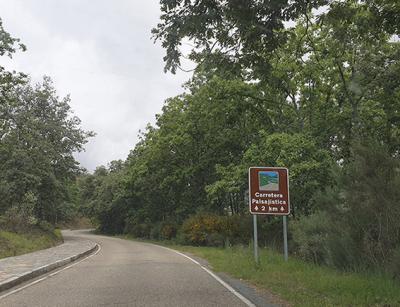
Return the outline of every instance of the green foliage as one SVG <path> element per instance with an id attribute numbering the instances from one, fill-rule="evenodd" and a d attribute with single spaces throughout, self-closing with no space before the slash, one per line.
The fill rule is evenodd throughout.
<path id="1" fill-rule="evenodd" d="M 65 220 L 71 217 L 76 209 L 74 205 L 72 186 L 76 175 L 81 171 L 73 155 L 74 152 L 82 151 L 88 137 L 93 136 L 92 132 L 83 131 L 80 127 L 80 120 L 72 114 L 69 97 L 59 98 L 49 77 L 44 77 L 43 82 L 33 86 L 27 76 L 21 73 L 9 72 L 0 66 L 0 194 L 0 214 L 11 214 L 10 221 L 34 219 L 45 220 L 54 224 L 61 220 Z M 10 57 L 18 49 L 25 50 L 25 46 L 5 31 L 0 18 L 0 56 L 6 55 Z"/>
<path id="2" fill-rule="evenodd" d="M 148 220 L 146 221 L 141 221 L 133 217 L 129 217 L 125 222 L 125 226 L 124 233 L 125 233 L 132 236 L 136 238 L 143 238 L 147 239 L 152 237 L 160 239 L 161 235 L 160 233 L 161 225 L 155 225 L 154 229 L 153 227 L 154 226 L 150 224 Z"/>
<path id="3" fill-rule="evenodd" d="M 8 231 L 0 230 L 0 258 L 10 257 L 32 252 L 43 249 L 52 247 L 62 242 L 62 238 L 59 232 L 49 232 L 45 231 L 35 228 L 31 228 L 29 232 L 21 233 L 17 233 Z"/>
<path id="4" fill-rule="evenodd" d="M 161 21 L 152 32 L 156 40 L 160 40 L 167 53 L 164 59 L 166 63 L 165 69 L 174 72 L 179 67 L 182 54 L 180 47 L 184 39 L 194 40 L 194 46 L 189 58 L 198 62 L 212 60 L 217 63 L 221 62 L 226 66 L 246 66 L 258 71 L 268 68 L 268 55 L 278 46 L 285 41 L 284 21 L 289 21 L 301 15 L 303 11 L 310 10 L 328 1 L 315 0 L 306 2 L 269 1 L 265 2 L 253 0 L 244 2 L 240 1 L 177 1 L 161 0 Z"/>
<path id="5" fill-rule="evenodd" d="M 28 211 L 28 207 L 13 207 L 8 210 L 4 216 L 0 216 L 0 258 L 9 257 L 31 252 L 42 249 L 48 248 L 54 246 L 63 242 L 61 231 L 49 223 L 44 221 L 39 221 L 34 218 L 32 214 L 32 205 Z"/>
<path id="6" fill-rule="evenodd" d="M 161 22 L 153 31 L 155 39 L 161 41 L 166 50 L 166 68 L 174 73 L 180 64 L 180 43 L 187 38 L 195 45 L 189 56 L 197 65 L 193 77 L 185 86 L 185 93 L 167 100 L 153 127 L 149 125 L 140 135 L 140 141 L 131 151 L 126 161 L 112 161 L 108 167 L 100 167 L 92 174 L 83 174 L 77 181 L 76 201 L 80 203 L 82 213 L 92 217 L 101 231 L 114 234 L 127 233 L 139 238 L 174 239 L 180 242 L 201 245 L 250 244 L 251 225 L 246 198 L 248 167 L 256 165 L 289 167 L 293 233 L 293 243 L 297 255 L 303 259 L 344 269 L 370 269 L 396 267 L 399 228 L 395 225 L 399 210 L 393 207 L 398 201 L 398 178 L 400 143 L 400 43 L 391 37 L 398 32 L 397 6 L 392 0 L 366 1 L 310 1 L 306 2 L 246 1 L 166 1 L 161 1 Z M 273 217 L 260 218 L 260 244 L 281 248 L 281 221 Z M 25 172 L 21 177 L 27 186 L 38 186 L 36 174 Z M 46 186 L 57 186 L 53 177 L 47 177 Z M 375 140 L 363 149 L 354 145 Z M 1 183 L 0 191 L 14 188 Z M 284 27 L 285 21 L 291 21 L 291 27 Z"/>
<path id="7" fill-rule="evenodd" d="M 217 215 L 207 214 L 201 213 L 188 218 L 183 224 L 181 230 L 184 239 L 187 243 L 195 245 L 206 245 L 209 243 L 216 243 L 218 238 L 217 239 L 217 235 L 221 235 L 223 228 L 223 221 L 221 217 Z"/>
<path id="8" fill-rule="evenodd" d="M 19 207 L 24 206 L 24 195 L 32 194 L 35 198 L 34 213 L 37 218 L 47 220 L 54 223 L 63 218 L 67 210 L 66 205 L 70 200 L 71 196 L 69 188 L 79 170 L 78 164 L 73 156 L 73 152 L 82 150 L 87 138 L 93 134 L 82 131 L 79 126 L 80 122 L 78 118 L 70 116 L 69 97 L 61 100 L 57 97 L 50 79 L 46 77 L 42 84 L 33 88 L 28 83 L 13 91 L 9 101 L 0 106 L 0 118 L 3 125 L 0 133 L 2 140 L 0 148 L 0 181 L 2 185 L 0 192 L 0 212 L 4 212 L 9 207 L 15 206 Z"/>
<path id="9" fill-rule="evenodd" d="M 113 162 L 108 170 L 103 166 L 96 168 L 94 174 L 85 174 L 80 176 L 76 182 L 77 190 L 77 201 L 80 205 L 81 214 L 92 217 L 94 224 L 99 224 L 99 230 L 105 233 L 114 234 L 122 233 L 126 227 L 126 220 L 128 217 L 129 207 L 126 202 L 128 198 L 125 194 L 124 184 L 125 176 L 125 170 L 121 167 L 116 168 Z"/>
<path id="10" fill-rule="evenodd" d="M 318 212 L 309 216 L 305 216 L 290 224 L 291 227 L 292 235 L 295 239 L 293 242 L 292 248 L 295 250 L 294 254 L 300 258 L 318 264 L 327 264 L 328 252 L 326 249 L 326 241 L 328 237 L 328 233 L 332 226 L 327 223 L 329 220 L 325 212 Z"/>
<path id="11" fill-rule="evenodd" d="M 241 216 L 237 215 L 229 216 L 224 216 L 207 213 L 200 213 L 191 216 L 183 222 L 178 234 L 178 242 L 182 244 L 187 244 L 199 246 L 229 246 L 233 244 L 239 244 L 246 245 L 250 244 L 252 227 L 250 216 Z M 261 236 L 260 241 L 264 240 L 264 236 Z"/>
<path id="12" fill-rule="evenodd" d="M 177 225 L 173 223 L 163 222 L 165 223 L 161 223 L 160 228 L 160 236 L 159 238 L 163 240 L 170 240 L 176 237 L 177 231 Z"/>
<path id="13" fill-rule="evenodd" d="M 269 249 L 260 249 L 260 264 L 255 266 L 253 250 L 247 247 L 221 248 L 205 247 L 171 246 L 173 248 L 196 255 L 207 260 L 216 272 L 225 272 L 236 278 L 248 281 L 279 296 L 280 300 L 273 302 L 279 305 L 289 304 L 295 306 L 398 306 L 400 302 L 400 284 L 386 275 L 342 272 L 324 266 L 314 265 L 290 256 L 288 263 L 284 261 L 282 253 L 273 251 Z"/>
<path id="14" fill-rule="evenodd" d="M 176 238 L 177 233 L 178 229 L 178 225 L 176 223 L 163 221 L 165 222 L 163 222 L 158 223 L 154 224 L 154 223 L 150 226 L 151 228 L 149 237 L 153 240 L 172 240 Z M 141 237 L 136 234 L 135 237 Z"/>
<path id="15" fill-rule="evenodd" d="M 244 159 L 249 166 L 254 165 L 264 165 L 288 167 L 290 171 L 289 174 L 291 197 L 291 206 L 294 214 L 308 214 L 313 211 L 313 207 L 312 198 L 314 193 L 321 190 L 330 183 L 331 179 L 330 173 L 333 165 L 333 163 L 327 150 L 319 149 L 311 138 L 301 134 L 279 134 L 265 135 L 263 139 L 258 145 L 253 145 L 245 154 Z"/>
<path id="16" fill-rule="evenodd" d="M 16 48 L 20 49 L 25 52 L 26 48 L 24 44 L 19 43 L 20 40 L 16 38 L 11 37 L 9 33 L 4 30 L 3 25 L 1 18 L 0 19 L 0 56 L 6 55 L 12 58 L 12 54 L 16 52 Z"/>
<path id="17" fill-rule="evenodd" d="M 4 215 L 4 219 L 1 225 L 6 229 L 16 232 L 23 232 L 25 231 L 37 223 L 37 219 L 34 216 L 34 207 L 37 201 L 36 196 L 32 193 L 27 193 L 24 197 L 23 201 L 21 206 L 14 206 L 10 208 L 6 211 Z"/>
<path id="18" fill-rule="evenodd" d="M 306 259 L 344 269 L 355 269 L 376 268 L 387 271 L 398 277 L 398 261 L 397 248 L 400 243 L 398 234 L 400 230 L 398 222 L 400 215 L 397 204 L 400 200 L 399 188 L 400 182 L 400 165 L 398 159 L 392 157 L 388 152 L 387 147 L 375 142 L 355 146 L 352 162 L 348 164 L 340 175 L 338 187 L 316 197 L 316 201 L 322 206 L 322 211 L 308 217 L 302 218 L 294 224 L 293 236 L 299 255 Z"/>
<path id="19" fill-rule="evenodd" d="M 400 280 L 400 248 L 397 247 L 391 251 L 391 256 L 389 264 L 387 266 L 388 273 L 391 274 L 394 279 Z"/>
<path id="20" fill-rule="evenodd" d="M 353 238 L 363 255 L 363 259 L 367 264 L 375 267 L 386 266 L 390 259 L 391 252 L 400 245 L 400 237 L 396 235 L 400 232 L 400 226 L 398 222 L 400 215 L 400 210 L 397 205 L 400 200 L 400 163 L 398 159 L 392 157 L 388 152 L 387 147 L 375 142 L 371 142 L 366 144 L 356 146 L 354 152 L 354 160 L 347 168 L 343 180 L 343 187 L 345 199 L 344 208 L 347 214 L 342 219 L 349 227 Z"/>

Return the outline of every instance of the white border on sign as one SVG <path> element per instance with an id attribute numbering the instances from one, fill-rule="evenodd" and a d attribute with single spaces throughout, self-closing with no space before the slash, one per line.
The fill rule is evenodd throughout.
<path id="1" fill-rule="evenodd" d="M 255 215 L 273 215 L 286 216 L 290 214 L 291 210 L 290 201 L 289 182 L 289 169 L 285 167 L 275 167 L 257 166 L 253 166 L 248 168 L 248 182 L 249 190 L 248 194 L 249 204 L 249 210 L 250 214 Z M 261 213 L 252 212 L 251 207 L 251 197 L 250 193 L 251 191 L 250 174 L 250 170 L 253 169 L 267 169 L 265 168 L 269 169 L 286 170 L 287 174 L 287 184 L 288 190 L 287 188 L 288 196 L 288 212 L 286 213 Z"/>

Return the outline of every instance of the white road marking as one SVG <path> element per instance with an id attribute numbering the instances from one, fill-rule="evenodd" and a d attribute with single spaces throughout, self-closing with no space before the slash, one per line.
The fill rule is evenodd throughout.
<path id="1" fill-rule="evenodd" d="M 13 290 L 5 294 L 0 296 L 0 300 L 5 298 L 22 290 L 36 284 L 53 276 L 76 265 L 84 261 L 97 254 L 98 254 L 101 249 L 101 245 L 97 244 L 98 248 L 96 252 L 78 261 L 59 270 L 45 276 L 32 282 L 21 287 Z"/>
<path id="2" fill-rule="evenodd" d="M 249 300 L 237 291 L 231 286 L 224 281 L 214 273 L 199 263 L 199 262 L 192 258 L 188 256 L 187 255 L 173 249 L 159 245 L 153 244 L 155 245 L 173 252 L 178 254 L 188 259 L 194 263 L 198 265 L 205 271 L 221 284 L 229 291 L 239 298 L 245 304 L 250 307 L 256 307 L 256 305 L 254 304 Z"/>
<path id="3" fill-rule="evenodd" d="M 214 273 L 202 265 L 194 259 L 178 251 L 162 246 L 154 244 L 159 247 L 166 249 L 182 256 L 188 259 L 202 268 L 206 272 L 216 280 L 229 291 L 241 300 L 245 304 L 250 307 L 257 307 L 249 300 L 224 281 Z M 0 295 L 0 300 L 5 298 L 22 290 L 38 283 L 49 278 L 80 263 L 98 254 L 101 249 L 101 245 L 97 244 L 98 248 L 96 252 L 82 259 L 81 260 L 61 269 L 45 276 L 21 287 L 13 290 L 1 296 Z"/>

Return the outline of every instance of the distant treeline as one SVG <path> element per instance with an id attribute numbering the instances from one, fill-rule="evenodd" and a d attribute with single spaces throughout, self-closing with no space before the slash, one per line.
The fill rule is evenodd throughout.
<path id="1" fill-rule="evenodd" d="M 161 41 L 166 50 L 166 70 L 176 71 L 180 66 L 182 40 L 189 40 L 194 47 L 188 56 L 197 65 L 192 79 L 185 84 L 185 93 L 167 100 L 154 126 L 149 125 L 125 161 L 112 161 L 108 167 L 100 167 L 91 175 L 81 176 L 77 183 L 83 211 L 96 219 L 102 232 L 114 234 L 126 233 L 138 237 L 164 239 L 174 238 L 182 243 L 219 245 L 237 243 L 248 244 L 251 239 L 251 225 L 246 198 L 248 166 L 287 166 L 290 171 L 290 193 L 292 210 L 289 227 L 291 252 L 305 259 L 346 269 L 379 268 L 400 276 L 400 160 L 400 46 L 398 41 L 400 8 L 398 1 L 173 1 L 161 0 L 161 23 L 153 30 L 154 38 Z M 277 244 L 280 240 L 280 219 L 270 217 L 263 219 L 261 226 L 262 244 Z M 283 26 L 290 20 L 293 27 Z"/>

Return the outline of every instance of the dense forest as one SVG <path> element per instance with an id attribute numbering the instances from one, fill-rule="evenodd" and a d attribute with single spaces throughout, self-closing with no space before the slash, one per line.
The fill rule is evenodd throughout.
<path id="1" fill-rule="evenodd" d="M 173 73 L 180 68 L 182 58 L 189 58 L 196 66 L 191 79 L 185 84 L 181 95 L 167 99 L 155 123 L 140 133 L 140 140 L 125 160 L 111 161 L 107 167 L 99 166 L 93 174 L 80 172 L 71 152 L 81 149 L 90 133 L 80 130 L 79 119 L 68 117 L 68 100 L 57 97 L 48 79 L 36 87 L 30 86 L 28 78 L 1 70 L 1 92 L 0 213 L 4 214 L 13 208 L 30 211 L 36 218 L 56 222 L 72 209 L 93 219 L 101 232 L 112 234 L 128 234 L 139 238 L 172 239 L 185 244 L 224 246 L 251 243 L 251 221 L 246 200 L 248 166 L 286 166 L 290 173 L 291 214 L 289 218 L 290 249 L 292 254 L 307 260 L 347 270 L 383 270 L 400 278 L 400 128 L 400 4 L 396 0 L 340 1 L 313 0 L 309 1 L 205 1 L 161 0 L 161 22 L 152 30 L 153 38 L 165 48 L 165 70 Z M 281 249 L 281 219 L 274 217 L 261 218 L 260 232 L 262 244 Z M 5 34 L 0 55 L 13 53 L 16 40 Z M 191 45 L 191 51 L 185 55 L 183 45 Z"/>

